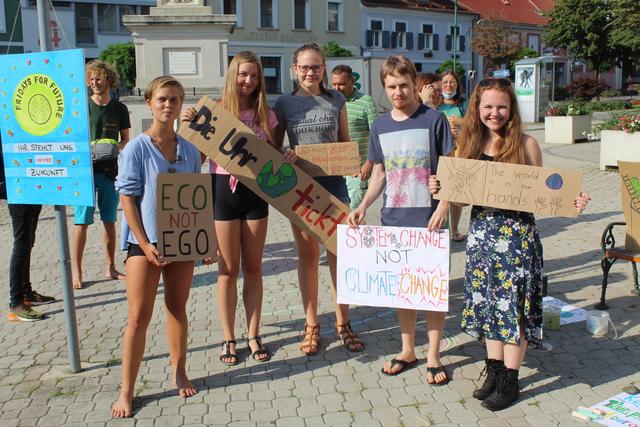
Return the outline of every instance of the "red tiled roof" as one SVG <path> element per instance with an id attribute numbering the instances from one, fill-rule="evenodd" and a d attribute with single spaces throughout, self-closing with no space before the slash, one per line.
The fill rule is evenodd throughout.
<path id="1" fill-rule="evenodd" d="M 454 0 L 361 0 L 361 5 L 369 7 L 382 7 L 397 8 L 417 10 L 444 11 L 454 11 Z M 460 4 L 458 0 L 458 10 L 461 12 L 470 12 L 465 7 Z"/>
<path id="2" fill-rule="evenodd" d="M 546 26 L 548 21 L 545 17 L 541 16 L 541 12 L 552 10 L 554 4 L 554 0 L 458 0 L 459 5 L 463 5 L 466 8 L 478 14 L 484 19 L 491 19 L 508 23 L 524 24 Z"/>

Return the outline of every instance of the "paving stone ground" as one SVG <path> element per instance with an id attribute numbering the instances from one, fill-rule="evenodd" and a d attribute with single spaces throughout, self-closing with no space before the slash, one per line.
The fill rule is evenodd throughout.
<path id="1" fill-rule="evenodd" d="M 304 319 L 296 277 L 296 256 L 287 220 L 272 209 L 264 262 L 265 287 L 262 334 L 274 357 L 269 363 L 259 364 L 250 358 L 244 342 L 239 344 L 241 364 L 228 368 L 218 361 L 222 337 L 215 302 L 216 267 L 197 266 L 190 302 L 189 373 L 201 391 L 188 401 L 178 397 L 171 385 L 162 302 L 163 288 L 161 283 L 137 387 L 134 419 L 111 420 L 109 406 L 117 395 L 120 378 L 121 339 L 127 312 L 124 283 L 104 279 L 100 224 L 90 226 L 84 266 L 88 287 L 75 293 L 81 360 L 84 371 L 72 375 L 68 369 L 65 321 L 61 301 L 45 307 L 46 321 L 31 323 L 6 323 L 7 304 L 2 305 L 0 329 L 0 426 L 121 425 L 151 426 L 212 425 L 252 426 L 257 425 L 298 426 L 334 425 L 389 426 L 459 425 L 463 426 L 580 425 L 569 413 L 579 405 L 590 406 L 621 391 L 621 386 L 640 383 L 640 325 L 639 297 L 632 295 L 631 267 L 626 263 L 613 266 L 608 297 L 618 337 L 594 338 L 587 334 L 584 323 L 572 324 L 544 334 L 551 351 L 530 351 L 521 372 L 522 397 L 513 407 L 495 414 L 484 409 L 471 395 L 483 365 L 483 347 L 459 330 L 465 245 L 453 243 L 451 305 L 447 319 L 442 359 L 454 379 L 447 386 L 433 387 L 426 384 L 426 332 L 423 315 L 418 320 L 417 354 L 421 362 L 418 368 L 394 378 L 380 374 L 381 365 L 400 350 L 399 330 L 394 310 L 366 307 L 352 308 L 352 323 L 366 344 L 365 352 L 352 354 L 339 345 L 335 333 L 326 260 L 322 257 L 320 303 L 321 336 L 325 350 L 315 357 L 304 357 L 297 348 Z M 545 164 L 584 171 L 584 187 L 594 198 L 587 212 L 576 220 L 563 218 L 540 218 L 538 222 L 544 244 L 545 271 L 549 278 L 549 295 L 590 310 L 599 298 L 601 277 L 599 239 L 605 224 L 622 219 L 618 173 L 598 171 L 596 142 L 568 146 L 543 145 Z M 39 292 L 61 297 L 53 208 L 44 207 L 32 260 L 32 281 Z M 7 283 L 12 230 L 5 201 L 0 204 L 0 248 L 5 260 L 0 266 L 0 277 Z M 237 338 L 246 337 L 244 311 L 239 305 L 236 326 Z M 369 223 L 379 223 L 379 203 L 370 209 Z M 542 142 L 544 129 L 539 125 L 530 127 L 530 133 Z M 463 223 L 468 222 L 469 209 L 465 209 Z"/>

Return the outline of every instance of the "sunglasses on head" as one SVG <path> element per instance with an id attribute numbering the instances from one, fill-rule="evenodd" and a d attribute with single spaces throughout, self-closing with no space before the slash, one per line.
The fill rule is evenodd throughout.
<path id="1" fill-rule="evenodd" d="M 505 87 L 506 86 L 511 86 L 512 84 L 511 80 L 504 78 L 487 78 L 482 80 L 477 84 L 481 87 L 489 87 L 493 85 L 495 81 L 496 82 L 501 86 Z"/>

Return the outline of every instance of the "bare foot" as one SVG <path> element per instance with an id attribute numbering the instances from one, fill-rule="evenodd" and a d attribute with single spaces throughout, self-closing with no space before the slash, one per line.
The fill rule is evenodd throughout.
<path id="1" fill-rule="evenodd" d="M 127 418 L 132 417 L 132 399 L 129 398 L 122 393 L 120 393 L 118 400 L 114 402 L 111 408 L 112 417 L 119 418 Z"/>
<path id="2" fill-rule="evenodd" d="M 175 375 L 174 384 L 178 387 L 179 395 L 180 397 L 185 398 L 191 397 L 195 395 L 198 391 L 196 386 L 191 383 L 185 373 Z"/>
<path id="3" fill-rule="evenodd" d="M 76 271 L 72 276 L 72 285 L 73 289 L 83 289 L 82 276 L 82 272 L 80 271 Z"/>
<path id="4" fill-rule="evenodd" d="M 118 271 L 115 267 L 116 266 L 112 264 L 107 266 L 107 270 L 105 274 L 105 277 L 110 279 L 121 280 L 125 279 L 126 276 Z"/>

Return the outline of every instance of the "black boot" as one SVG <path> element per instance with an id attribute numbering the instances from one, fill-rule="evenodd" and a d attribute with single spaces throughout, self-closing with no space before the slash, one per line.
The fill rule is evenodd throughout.
<path id="1" fill-rule="evenodd" d="M 518 370 L 506 368 L 501 375 L 496 378 L 497 383 L 495 391 L 481 403 L 482 406 L 492 411 L 497 411 L 502 410 L 508 407 L 513 403 L 518 400 L 519 396 Z"/>
<path id="2" fill-rule="evenodd" d="M 486 359 L 486 365 L 481 374 L 481 376 L 486 372 L 486 377 L 484 382 L 482 386 L 478 389 L 473 392 L 473 397 L 480 400 L 484 400 L 486 398 L 495 390 L 496 386 L 496 379 L 497 375 L 505 370 L 504 362 L 502 360 Z"/>

